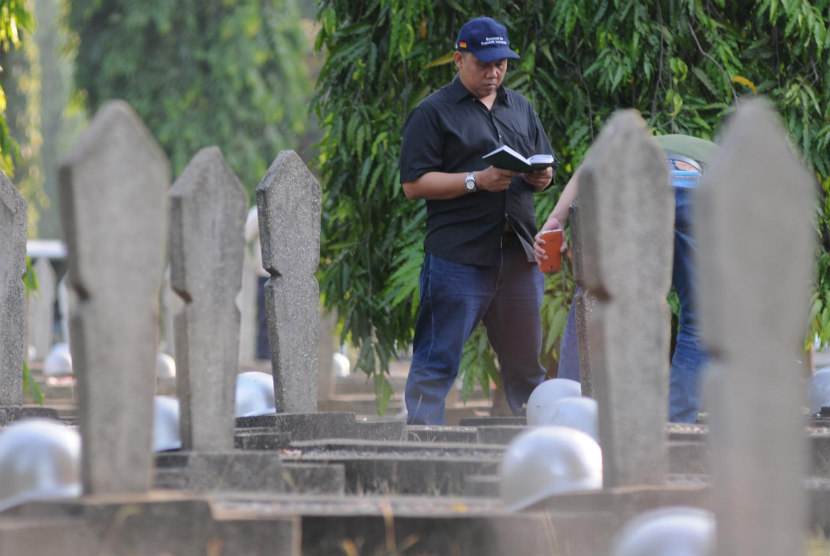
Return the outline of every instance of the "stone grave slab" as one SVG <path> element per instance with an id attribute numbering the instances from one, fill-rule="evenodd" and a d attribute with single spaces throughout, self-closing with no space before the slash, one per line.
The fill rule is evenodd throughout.
<path id="1" fill-rule="evenodd" d="M 477 442 L 483 444 L 497 444 L 506 445 L 510 443 L 515 437 L 528 429 L 526 425 L 489 425 L 487 426 L 479 426 L 477 429 Z"/>
<path id="2" fill-rule="evenodd" d="M 81 519 L 68 515 L 64 517 L 32 518 L 3 516 L 0 520 L 0 556 L 53 556 L 59 554 L 65 556 L 86 556 L 99 553 L 100 541 Z"/>
<path id="3" fill-rule="evenodd" d="M 59 415 L 57 409 L 51 407 L 37 406 L 21 406 L 17 407 L 0 407 L 0 426 L 4 426 L 18 420 L 28 418 L 42 418 L 59 419 Z"/>
<path id="4" fill-rule="evenodd" d="M 317 410 L 318 363 L 317 359 L 319 307 L 319 286 L 314 275 L 319 262 L 321 199 L 320 185 L 295 151 L 281 151 L 256 189 L 263 265 L 270 275 L 265 287 L 267 323 L 275 390 L 276 408 L 286 412 L 311 412 Z"/>
<path id="5" fill-rule="evenodd" d="M 806 332 L 816 232 L 810 219 L 815 210 L 817 188 L 814 176 L 794 152 L 781 121 L 769 103 L 760 99 L 741 103 L 720 134 L 720 148 L 715 152 L 698 189 L 695 219 L 698 236 L 701 340 L 712 355 L 703 386 L 709 412 L 709 437 L 717 523 L 717 552 L 729 554 L 796 554 L 804 551 L 803 526 L 808 508 L 802 485 L 807 469 L 807 440 L 802 432 L 806 421 L 801 411 L 805 398 L 799 354 Z M 785 264 L 769 264 L 769 253 L 786 253 Z"/>
<path id="6" fill-rule="evenodd" d="M 15 520 L 32 520 L 36 523 L 51 520 L 82 522 L 82 529 L 78 530 L 74 523 L 64 524 L 64 531 L 71 536 L 67 540 L 79 542 L 77 553 L 108 555 L 152 555 L 187 554 L 270 555 L 274 553 L 300 555 L 299 519 L 290 515 L 265 519 L 255 516 L 235 514 L 215 516 L 209 500 L 184 493 L 169 491 L 151 491 L 146 494 L 85 497 L 75 501 L 29 503 L 4 512 L 2 523 L 9 518 Z M 35 537 L 28 546 L 20 539 L 18 556 L 41 553 L 39 539 Z M 32 532 L 43 531 L 35 524 Z M 63 549 L 55 554 L 69 553 Z"/>
<path id="7" fill-rule="evenodd" d="M 501 417 L 492 416 L 494 417 L 467 417 L 459 419 L 459 426 L 465 427 L 493 426 L 506 425 L 518 426 L 527 424 L 525 416 Z"/>
<path id="8" fill-rule="evenodd" d="M 571 235 L 571 251 L 573 259 L 573 278 L 579 288 L 573 299 L 575 325 L 577 334 L 578 356 L 580 379 L 582 395 L 595 397 L 590 359 L 588 355 L 588 329 L 591 316 L 597 304 L 596 296 L 591 293 L 584 279 L 583 249 L 580 233 L 580 221 L 579 198 L 577 197 L 569 208 L 569 215 Z"/>
<path id="9" fill-rule="evenodd" d="M 627 521 L 644 511 L 660 507 L 680 505 L 711 508 L 711 487 L 704 485 L 670 486 L 645 485 L 613 488 L 606 488 L 600 491 L 586 491 L 554 495 L 530 507 L 527 511 L 544 511 L 558 531 L 563 546 L 584 546 L 589 543 L 593 549 L 592 554 L 608 554 L 613 536 Z M 570 526 L 556 528 L 562 518 Z M 583 538 L 587 533 L 591 539 Z M 566 550 L 566 554 L 575 553 Z"/>
<path id="10" fill-rule="evenodd" d="M 171 287 L 185 302 L 183 309 L 174 318 L 178 397 L 181 403 L 182 444 L 185 449 L 217 452 L 232 449 L 234 441 L 234 397 L 239 355 L 240 313 L 236 303 L 236 296 L 240 290 L 244 252 L 244 226 L 247 210 L 247 197 L 240 183 L 225 161 L 219 148 L 214 146 L 199 150 L 170 189 L 170 251 Z"/>
<path id="11" fill-rule="evenodd" d="M 579 236 L 582 243 L 582 276 L 588 291 L 598 299 L 588 327 L 588 352 L 592 385 L 599 407 L 599 433 L 603 454 L 603 480 L 606 487 L 663 483 L 668 461 L 663 424 L 668 420 L 669 350 L 670 311 L 666 299 L 671 283 L 673 242 L 674 198 L 669 182 L 665 155 L 650 135 L 645 122 L 636 110 L 621 110 L 614 113 L 604 127 L 582 166 L 580 175 Z"/>
<path id="12" fill-rule="evenodd" d="M 345 478 L 343 466 L 322 463 L 284 464 L 278 453 L 263 451 L 236 451 L 224 453 L 189 452 L 174 452 L 157 453 L 156 460 L 155 487 L 161 488 L 215 493 L 233 491 L 264 492 L 307 492 L 333 494 L 344 493 Z"/>
<path id="13" fill-rule="evenodd" d="M 317 413 L 281 413 L 250 417 L 239 417 L 235 419 L 238 430 L 253 427 L 291 433 L 291 440 L 307 440 L 333 438 L 355 438 L 387 440 L 399 440 L 405 437 L 405 422 L 400 420 L 390 420 L 358 421 L 355 414 L 351 412 L 321 412 Z"/>
<path id="14" fill-rule="evenodd" d="M 508 554 L 541 555 L 556 554 L 556 542 L 543 513 L 509 514 L 502 513 L 499 501 L 456 497 L 441 498 L 414 496 L 397 497 L 379 496 L 346 496 L 339 500 L 323 497 L 295 496 L 270 499 L 224 498 L 216 503 L 223 511 L 251 513 L 266 516 L 299 515 L 302 523 L 302 554 L 306 556 L 340 554 L 347 548 L 358 554 L 413 554 L 421 555 L 474 554 L 483 556 Z"/>
<path id="15" fill-rule="evenodd" d="M 75 298 L 70 316 L 72 358 L 79 394 L 78 414 L 83 446 L 81 466 L 82 481 L 85 493 L 138 492 L 148 489 L 151 477 L 153 401 L 158 342 L 159 298 L 168 240 L 167 192 L 170 182 L 170 164 L 160 147 L 130 106 L 122 101 L 105 102 L 61 163 L 59 171 L 61 216 L 67 247 L 67 287 Z"/>
<path id="16" fill-rule="evenodd" d="M 463 488 L 463 495 L 477 497 L 491 497 L 496 498 L 500 497 L 500 477 L 495 473 L 491 474 L 477 475 L 469 475 L 465 477 Z"/>
<path id="17" fill-rule="evenodd" d="M 474 443 L 477 438 L 476 428 L 467 426 L 463 427 L 423 425 L 408 425 L 406 428 L 406 439 L 413 442 L 442 442 L 465 443 Z"/>
<path id="18" fill-rule="evenodd" d="M 229 490 L 253 491 L 262 490 L 278 492 L 283 491 L 282 468 L 280 457 L 276 453 L 258 451 L 198 452 L 181 451 L 161 453 L 156 456 L 156 485 L 165 488 L 176 488 L 199 492 Z"/>
<path id="19" fill-rule="evenodd" d="M 347 440 L 308 441 L 292 442 L 292 450 L 282 455 L 283 462 L 335 463 L 343 465 L 346 471 L 346 493 L 406 494 L 458 495 L 463 492 L 465 476 L 472 474 L 491 474 L 496 472 L 503 453 L 503 447 L 437 442 L 419 443 L 413 442 L 361 441 Z"/>
<path id="20" fill-rule="evenodd" d="M 26 300 L 25 285 L 21 279 L 26 271 L 27 204 L 14 185 L 4 173 L 0 172 L 0 235 L 3 239 L 0 243 L 0 328 L 2 332 L 0 336 L 0 407 L 9 407 L 20 406 L 23 401 L 23 391 L 22 372 L 25 354 Z"/>
<path id="21" fill-rule="evenodd" d="M 291 438 L 291 434 L 287 432 L 282 432 L 266 427 L 238 428 L 235 435 L 235 448 L 247 450 L 277 450 L 289 447 Z"/>

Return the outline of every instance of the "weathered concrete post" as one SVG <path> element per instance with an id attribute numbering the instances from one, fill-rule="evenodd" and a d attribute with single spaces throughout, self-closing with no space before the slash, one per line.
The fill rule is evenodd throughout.
<path id="1" fill-rule="evenodd" d="M 696 209 L 699 261 L 700 320 L 702 339 L 712 356 L 705 383 L 705 403 L 709 411 L 713 497 L 717 519 L 717 554 L 752 555 L 797 554 L 804 553 L 806 503 L 804 482 L 807 450 L 802 408 L 804 392 L 795 346 L 803 342 L 807 321 L 815 233 L 812 224 L 816 188 L 814 179 L 788 145 L 785 131 L 771 107 L 762 100 L 741 105 L 723 130 L 720 146 L 700 184 Z"/>
<path id="2" fill-rule="evenodd" d="M 0 171 L 0 243 L 0 331 L 0 407 L 13 406 L 21 406 L 23 398 L 22 376 L 24 357 L 24 338 L 26 311 L 26 300 L 25 285 L 22 278 L 26 271 L 27 206 L 26 202 L 6 175 Z"/>
<path id="3" fill-rule="evenodd" d="M 85 493 L 92 494 L 146 490 L 150 484 L 152 464 L 152 423 L 158 331 L 159 293 L 164 268 L 168 226 L 167 191 L 170 181 L 170 166 L 159 145 L 130 107 L 122 101 L 109 101 L 99 111 L 60 165 L 59 177 L 62 218 L 68 250 L 67 286 L 74 291 L 76 301 L 70 319 L 73 365 L 78 382 L 79 424 L 82 436 L 82 480 Z"/>
<path id="4" fill-rule="evenodd" d="M 243 228 L 247 209 L 247 199 L 241 184 L 228 166 L 218 147 L 206 147 L 196 154 L 170 189 L 171 209 L 170 251 L 172 288 L 185 302 L 182 311 L 177 314 L 174 321 L 177 367 L 177 391 L 181 406 L 182 447 L 187 450 L 212 451 L 232 450 L 234 446 L 234 397 L 238 363 L 240 315 L 235 299 L 240 291 L 244 250 Z"/>
<path id="5" fill-rule="evenodd" d="M 285 412 L 314 412 L 317 408 L 317 376 L 318 370 L 317 351 L 319 287 L 314 274 L 319 262 L 321 202 L 321 186 L 294 151 L 283 151 L 278 156 L 256 190 L 260 225 L 263 265 L 271 275 L 266 284 L 266 303 L 268 331 L 275 387 L 275 399 L 278 410 Z"/>
<path id="6" fill-rule="evenodd" d="M 668 408 L 669 340 L 670 313 L 666 299 L 671 282 L 674 202 L 664 155 L 652 138 L 639 112 L 628 110 L 615 113 L 606 124 L 582 167 L 580 178 L 580 233 L 583 250 L 583 279 L 597 304 L 589 323 L 589 356 L 594 390 L 599 406 L 599 430 L 603 454 L 605 487 L 664 484 L 668 462 L 665 430 Z"/>
<path id="7" fill-rule="evenodd" d="M 574 317 L 577 333 L 578 355 L 580 380 L 582 389 L 582 395 L 593 397 L 594 393 L 593 377 L 590 364 L 588 341 L 588 324 L 596 304 L 596 299 L 585 284 L 583 268 L 583 256 L 582 243 L 580 235 L 580 222 L 579 197 L 576 198 L 569 209 L 569 218 L 571 229 L 571 251 L 573 258 L 573 277 L 579 288 L 574 297 L 573 302 Z"/>

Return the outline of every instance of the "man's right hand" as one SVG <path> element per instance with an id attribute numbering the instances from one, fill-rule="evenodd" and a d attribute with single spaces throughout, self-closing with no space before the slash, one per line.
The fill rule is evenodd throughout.
<path id="1" fill-rule="evenodd" d="M 519 173 L 508 170 L 504 170 L 491 166 L 483 170 L 475 171 L 476 179 L 476 189 L 483 190 L 494 192 L 502 191 L 508 189 L 513 178 Z"/>

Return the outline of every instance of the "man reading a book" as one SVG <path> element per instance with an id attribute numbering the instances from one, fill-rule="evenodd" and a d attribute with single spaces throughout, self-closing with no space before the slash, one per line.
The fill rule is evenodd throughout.
<path id="1" fill-rule="evenodd" d="M 454 80 L 416 105 L 405 122 L 400 162 L 402 187 L 408 199 L 425 199 L 427 210 L 427 231 L 424 244 L 425 256 L 420 279 L 420 308 L 414 336 L 413 358 L 405 390 L 408 423 L 440 425 L 445 423 L 445 398 L 456 378 L 464 344 L 479 321 L 484 323 L 490 343 L 497 355 L 506 398 L 513 413 L 519 413 L 534 388 L 544 379 L 545 369 L 540 365 L 541 337 L 540 310 L 543 292 L 543 275 L 536 268 L 532 242 L 537 229 L 534 210 L 534 193 L 544 190 L 553 180 L 553 168 L 549 165 L 537 170 L 521 173 L 492 166 L 482 158 L 504 144 L 523 155 L 554 154 L 536 112 L 524 96 L 502 86 L 509 60 L 520 57 L 510 49 L 505 26 L 488 17 L 478 17 L 463 24 L 456 41 L 454 59 L 458 71 Z"/>

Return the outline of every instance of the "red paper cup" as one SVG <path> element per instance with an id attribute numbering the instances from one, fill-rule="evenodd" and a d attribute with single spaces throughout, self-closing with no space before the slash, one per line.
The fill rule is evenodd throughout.
<path id="1" fill-rule="evenodd" d="M 542 232 L 541 237 L 545 242 L 543 246 L 547 258 L 540 262 L 539 267 L 541 272 L 553 272 L 561 270 L 561 255 L 560 250 L 562 246 L 563 236 L 563 229 L 556 229 Z"/>

